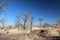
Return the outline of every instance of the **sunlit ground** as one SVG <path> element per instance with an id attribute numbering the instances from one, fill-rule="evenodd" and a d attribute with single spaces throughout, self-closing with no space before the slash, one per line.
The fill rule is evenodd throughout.
<path id="1" fill-rule="evenodd" d="M 30 29 L 24 30 L 20 29 L 22 30 L 14 29 L 12 29 L 4 31 L 4 28 L 2 31 L 0 28 L 0 40 L 46 40 L 48 39 L 44 37 L 40 37 L 38 36 L 34 33 L 30 34 Z M 52 27 L 48 28 L 42 28 L 34 27 L 33 30 L 41 30 L 41 29 L 45 30 L 48 29 L 46 30 L 50 29 L 48 30 L 52 32 L 50 32 L 51 34 L 49 35 L 54 36 L 59 36 L 59 35 L 57 31 L 60 31 L 60 28 L 50 28 Z"/>

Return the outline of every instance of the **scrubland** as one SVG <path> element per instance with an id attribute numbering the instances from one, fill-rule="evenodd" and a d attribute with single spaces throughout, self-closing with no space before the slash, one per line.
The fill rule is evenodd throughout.
<path id="1" fill-rule="evenodd" d="M 37 32 L 34 32 L 30 33 L 30 29 L 24 30 L 18 30 L 17 28 L 15 29 L 6 30 L 6 32 L 3 28 L 2 31 L 0 28 L 0 40 L 50 40 L 46 37 L 42 37 L 37 35 L 36 36 Z M 48 35 L 46 36 L 59 36 L 60 35 L 59 31 L 60 33 L 60 27 L 54 28 L 48 27 L 50 28 L 42 28 L 34 27 L 33 30 L 48 30 Z"/>

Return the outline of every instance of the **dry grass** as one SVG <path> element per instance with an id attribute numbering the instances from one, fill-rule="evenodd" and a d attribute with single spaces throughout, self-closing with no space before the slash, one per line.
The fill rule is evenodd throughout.
<path id="1" fill-rule="evenodd" d="M 8 30 L 10 32 L 7 34 L 7 31 L 4 31 L 4 30 L 0 30 L 0 40 L 47 40 L 47 38 L 44 37 L 39 37 L 39 36 L 37 36 L 38 31 L 37 32 L 33 32 L 32 34 L 29 34 L 30 32 L 29 30 L 25 30 L 25 31 L 22 30 L 22 31 L 18 31 L 17 29 L 11 29 L 11 30 Z M 37 28 L 32 28 L 37 30 L 41 30 Z M 60 29 L 59 28 L 54 28 L 54 30 Z M 46 27 L 45 29 L 47 29 Z M 52 30 L 53 28 L 52 29 L 50 28 Z M 54 31 L 53 34 L 54 34 Z M 42 28 L 41 28 L 42 29 Z M 24 33 L 25 33 L 25 34 Z M 28 35 L 29 34 L 29 35 Z"/>

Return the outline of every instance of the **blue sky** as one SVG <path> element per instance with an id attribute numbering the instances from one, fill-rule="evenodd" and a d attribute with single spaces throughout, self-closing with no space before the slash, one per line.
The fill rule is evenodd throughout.
<path id="1" fill-rule="evenodd" d="M 43 18 L 44 19 L 43 23 L 48 22 L 46 23 L 55 24 L 56 23 L 58 18 L 60 18 L 60 1 L 58 0 L 8 0 L 11 2 L 9 6 L 8 5 L 8 9 L 6 8 L 5 12 L 7 10 L 9 11 L 6 12 L 7 14 L 6 18 L 8 22 L 8 24 L 13 24 L 14 23 L 15 15 L 19 14 L 20 13 L 21 14 L 25 12 L 29 12 L 28 11 L 32 12 L 32 15 L 35 16 L 34 23 L 34 25 L 38 25 L 39 23 L 38 17 L 39 18 Z"/>

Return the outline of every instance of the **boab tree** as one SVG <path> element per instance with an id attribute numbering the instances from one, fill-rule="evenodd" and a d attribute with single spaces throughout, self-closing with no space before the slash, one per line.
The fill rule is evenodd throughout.
<path id="1" fill-rule="evenodd" d="M 27 13 L 17 15 L 15 20 L 15 24 L 16 26 L 14 27 L 18 27 L 19 29 L 19 27 L 21 23 L 20 23 L 22 19 L 23 25 L 23 29 L 25 30 L 26 29 L 26 25 L 29 20 L 30 16 L 30 12 L 25 12 Z"/>
<path id="2" fill-rule="evenodd" d="M 32 28 L 34 17 L 35 16 L 32 16 L 30 22 L 30 32 L 32 32 Z"/>
<path id="3" fill-rule="evenodd" d="M 26 28 L 26 24 L 28 21 L 31 15 L 30 14 L 32 13 L 29 12 L 25 12 L 27 13 L 23 14 L 22 18 L 24 23 L 23 26 L 24 31 Z"/>
<path id="4" fill-rule="evenodd" d="M 15 27 L 18 28 L 19 31 L 20 23 L 20 16 L 18 14 L 15 19 Z"/>

